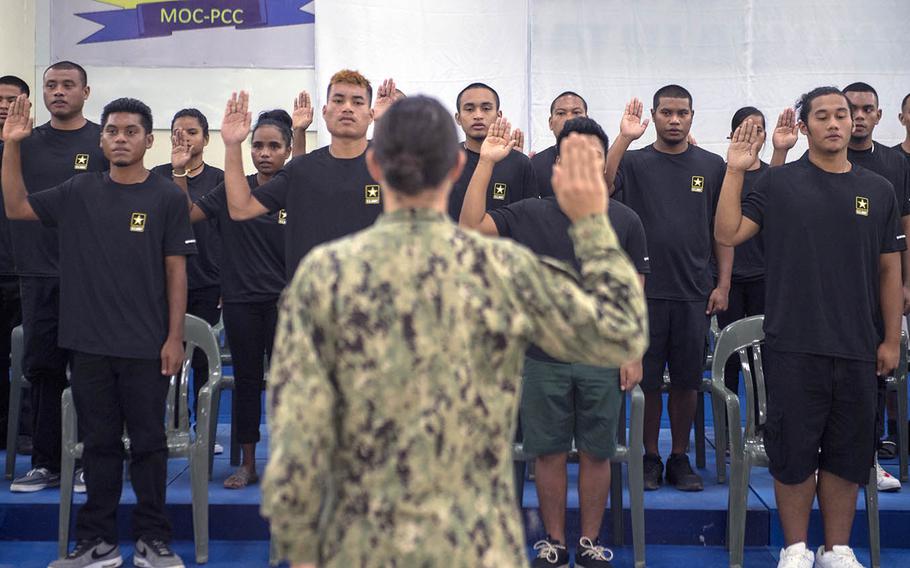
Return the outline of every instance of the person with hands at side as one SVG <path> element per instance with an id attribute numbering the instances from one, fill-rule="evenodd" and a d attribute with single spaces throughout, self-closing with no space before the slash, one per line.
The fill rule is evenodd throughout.
<path id="1" fill-rule="evenodd" d="M 858 488 L 868 481 L 873 461 L 877 378 L 892 371 L 898 362 L 902 308 L 900 252 L 907 247 L 900 221 L 900 209 L 890 184 L 882 177 L 848 161 L 847 150 L 853 127 L 849 99 L 836 87 L 819 87 L 803 95 L 797 103 L 799 131 L 808 139 L 809 151 L 795 162 L 767 170 L 747 196 L 740 196 L 746 170 L 754 161 L 761 142 L 754 122 L 748 119 L 735 131 L 728 151 L 727 168 L 715 223 L 716 240 L 734 247 L 761 233 L 766 261 L 765 345 L 762 352 L 767 394 L 767 418 L 764 437 L 786 546 L 781 553 L 779 567 L 797 568 L 861 567 L 849 546 Z M 825 544 L 814 554 L 807 546 L 809 517 L 816 495 L 822 512 Z"/>
<path id="2" fill-rule="evenodd" d="M 587 103 L 580 95 L 572 91 L 566 91 L 561 93 L 551 102 L 548 126 L 553 135 L 555 140 L 559 135 L 566 121 L 576 118 L 587 116 Z M 558 148 L 555 144 L 539 152 L 529 154 L 538 186 L 539 197 L 554 196 L 551 184 L 552 168 L 555 163 L 558 152 Z"/>
<path id="3" fill-rule="evenodd" d="M 22 143 L 31 133 L 28 99 L 22 96 L 13 104 L 4 128 L 5 148 L 0 178 L 6 212 L 10 219 L 38 221 L 59 230 L 60 286 L 60 346 L 72 352 L 71 385 L 82 438 L 87 499 L 76 515 L 76 546 L 67 556 L 51 563 L 49 568 L 75 568 L 106 563 L 119 566 L 122 561 L 119 549 L 116 514 L 122 490 L 124 450 L 121 438 L 125 426 L 130 436 L 130 474 L 137 501 L 133 514 L 134 564 L 151 568 L 182 567 L 183 563 L 169 546 L 172 530 L 165 511 L 168 448 L 165 431 L 165 408 L 170 376 L 179 373 L 183 360 L 183 329 L 187 290 L 185 257 L 195 252 L 195 240 L 188 220 L 186 196 L 173 183 L 144 169 L 143 157 L 153 143 L 151 110 L 137 99 L 116 99 L 103 108 L 101 147 L 111 166 L 110 173 L 92 172 L 75 176 L 57 186 L 28 196 L 22 170 Z"/>
<path id="4" fill-rule="evenodd" d="M 536 457 L 535 477 L 546 537 L 534 545 L 538 556 L 531 565 L 535 567 L 564 566 L 569 556 L 565 533 L 567 477 L 566 461 L 574 439 L 579 451 L 580 470 L 579 491 L 582 536 L 578 542 L 575 565 L 581 568 L 598 568 L 608 566 L 613 553 L 599 543 L 598 537 L 609 491 L 611 474 L 610 458 L 614 455 L 617 428 L 626 426 L 617 422 L 624 393 L 640 382 L 642 375 L 641 359 L 626 362 L 618 370 L 556 360 L 534 344 L 525 354 L 520 410 L 524 451 Z M 524 200 L 485 212 L 483 196 L 485 184 L 475 184 L 473 178 L 465 200 L 459 224 L 487 235 L 508 237 L 529 248 L 539 256 L 552 258 L 570 265 L 576 271 L 580 268 L 569 232 L 571 221 L 560 208 L 554 196 Z M 638 216 L 621 202 L 610 200 L 607 213 L 621 246 L 637 269 L 643 286 L 646 273 L 650 272 L 644 229 Z M 608 143 L 608 137 L 594 120 L 581 116 L 564 122 L 555 146 L 574 133 L 591 146 L 598 169 L 602 171 Z M 502 157 L 511 145 L 506 120 L 497 119 L 483 144 L 475 178 L 487 162 Z"/>

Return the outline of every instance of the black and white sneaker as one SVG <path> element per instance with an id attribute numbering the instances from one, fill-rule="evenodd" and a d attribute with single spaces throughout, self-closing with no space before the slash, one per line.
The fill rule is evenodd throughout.
<path id="1" fill-rule="evenodd" d="M 136 543 L 133 560 L 134 566 L 141 568 L 184 568 L 184 564 L 180 557 L 172 550 L 167 542 L 159 539 L 141 537 Z"/>
<path id="2" fill-rule="evenodd" d="M 118 546 L 106 543 L 102 538 L 91 540 L 83 540 L 78 542 L 73 550 L 64 557 L 50 563 L 48 568 L 113 568 L 120 567 L 123 563 L 121 554 Z"/>
<path id="3" fill-rule="evenodd" d="M 549 537 L 549 534 L 546 539 L 538 541 L 533 545 L 533 549 L 537 552 L 537 556 L 531 564 L 532 568 L 569 568 L 569 553 L 565 546 L 558 541 Z"/>
<path id="4" fill-rule="evenodd" d="M 36 492 L 48 488 L 60 486 L 60 477 L 59 473 L 53 473 L 42 467 L 38 468 L 33 468 L 24 475 L 18 478 L 14 479 L 10 487 L 10 492 Z"/>
<path id="5" fill-rule="evenodd" d="M 601 545 L 598 538 L 593 542 L 587 537 L 580 537 L 579 544 L 576 553 L 575 568 L 612 568 L 611 561 L 613 557 L 612 551 Z"/>
<path id="6" fill-rule="evenodd" d="M 85 473 L 83 468 L 79 468 L 75 470 L 74 476 L 73 487 L 73 492 L 82 494 L 86 492 Z"/>

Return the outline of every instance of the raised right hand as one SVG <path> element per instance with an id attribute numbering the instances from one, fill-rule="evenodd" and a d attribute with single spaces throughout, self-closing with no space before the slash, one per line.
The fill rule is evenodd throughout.
<path id="1" fill-rule="evenodd" d="M 192 156 L 192 145 L 189 144 L 183 129 L 178 128 L 173 133 L 171 137 L 172 146 L 171 163 L 173 170 L 185 170 Z"/>
<path id="2" fill-rule="evenodd" d="M 772 137 L 773 148 L 780 150 L 788 150 L 794 147 L 798 139 L 799 130 L 795 115 L 795 110 L 792 108 L 786 108 L 779 116 L 776 127 L 773 132 Z"/>
<path id="3" fill-rule="evenodd" d="M 30 116 L 31 103 L 25 94 L 20 94 L 10 106 L 8 113 L 2 132 L 4 141 L 20 142 L 29 136 L 32 130 L 33 122 Z"/>
<path id="4" fill-rule="evenodd" d="M 247 137 L 250 131 L 251 123 L 251 114 L 248 110 L 249 100 L 249 95 L 244 91 L 240 91 L 239 95 L 235 92 L 228 101 L 226 107 L 221 129 L 221 135 L 225 145 L 236 144 L 241 144 Z"/>
<path id="5" fill-rule="evenodd" d="M 757 125 L 753 122 L 751 118 L 747 118 L 733 133 L 727 154 L 727 165 L 731 170 L 745 171 L 754 164 L 756 159 L 761 140 L 757 133 Z"/>
<path id="6" fill-rule="evenodd" d="M 511 126 L 507 119 L 503 117 L 498 117 L 488 130 L 487 136 L 482 144 L 479 158 L 497 163 L 509 155 L 512 149 L 516 147 L 518 140 L 511 135 Z"/>
<path id="7" fill-rule="evenodd" d="M 606 213 L 607 209 L 607 188 L 603 173 L 598 166 L 596 153 L 589 142 L 574 132 L 561 141 L 559 161 L 553 167 L 552 185 L 558 203 L 563 212 L 574 222 L 590 215 Z"/>
<path id="8" fill-rule="evenodd" d="M 651 119 L 647 118 L 642 120 L 644 105 L 638 98 L 633 98 L 626 106 L 620 124 L 620 135 L 634 141 L 644 134 Z"/>

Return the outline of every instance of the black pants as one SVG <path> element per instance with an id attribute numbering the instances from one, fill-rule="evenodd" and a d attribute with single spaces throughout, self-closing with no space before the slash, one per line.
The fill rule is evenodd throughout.
<path id="1" fill-rule="evenodd" d="M 172 529 L 165 512 L 168 450 L 164 422 L 169 379 L 161 375 L 160 359 L 134 359 L 95 355 L 78 352 L 73 355 L 72 388 L 84 448 L 83 461 L 88 499 L 77 514 L 76 540 L 102 538 L 110 544 L 118 541 L 116 514 L 122 491 L 123 463 L 125 454 L 121 438 L 125 424 L 130 441 L 130 475 L 137 502 L 133 511 L 132 528 L 134 538 L 147 537 L 170 541 Z"/>
<path id="2" fill-rule="evenodd" d="M 235 398 L 235 413 L 234 420 L 237 430 L 237 441 L 242 444 L 257 443 L 260 439 L 259 427 L 261 419 L 261 396 L 264 383 L 264 359 L 271 356 L 277 320 L 277 298 L 271 301 L 252 303 L 225 303 L 224 308 L 224 323 L 233 363 L 235 382 L 234 394 Z"/>
<path id="3" fill-rule="evenodd" d="M 221 316 L 219 305 L 221 296 L 220 287 L 215 286 L 188 290 L 187 300 L 187 313 L 201 318 L 213 326 L 217 324 Z M 208 362 L 204 353 L 201 349 L 196 349 L 193 354 L 191 365 L 193 372 L 193 414 L 196 415 L 197 401 L 199 392 L 208 379 Z"/>
<path id="4" fill-rule="evenodd" d="M 723 329 L 731 323 L 749 316 L 764 314 L 765 288 L 764 278 L 745 282 L 732 282 L 729 295 L 729 303 L 726 311 L 718 313 L 717 317 L 719 329 Z M 737 355 L 729 359 L 725 365 L 724 380 L 726 386 L 734 393 L 738 393 L 740 362 Z"/>
<path id="5" fill-rule="evenodd" d="M 21 323 L 21 310 L 19 284 L 19 279 L 15 276 L 0 276 L 0 448 L 5 448 L 6 441 L 10 390 L 10 383 L 7 379 L 10 375 L 11 362 L 10 358 L 12 330 Z"/>
<path id="6" fill-rule="evenodd" d="M 53 472 L 59 472 L 61 448 L 61 395 L 67 384 L 66 368 L 70 353 L 58 346 L 59 301 L 59 279 L 51 277 L 20 277 L 21 305 L 24 336 L 24 353 L 23 362 L 24 374 L 31 384 L 31 398 L 33 417 L 33 442 L 32 467 L 43 467 Z"/>

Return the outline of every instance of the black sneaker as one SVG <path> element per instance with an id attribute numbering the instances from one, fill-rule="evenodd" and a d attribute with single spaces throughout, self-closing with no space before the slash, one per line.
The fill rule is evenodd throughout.
<path id="1" fill-rule="evenodd" d="M 546 539 L 536 542 L 533 546 L 534 550 L 537 551 L 537 556 L 530 566 L 533 568 L 569 568 L 569 554 L 565 546 L 557 540 L 551 539 L 548 534 Z"/>
<path id="2" fill-rule="evenodd" d="M 73 550 L 64 557 L 50 563 L 48 568 L 114 568 L 122 565 L 122 559 L 119 548 L 116 544 L 108 544 L 99 538 L 92 540 L 83 540 L 78 542 Z"/>
<path id="3" fill-rule="evenodd" d="M 703 491 L 703 484 L 701 476 L 694 472 L 690 464 L 689 459 L 687 454 L 672 454 L 668 459 L 666 473 L 666 481 L 680 491 Z"/>
<path id="4" fill-rule="evenodd" d="M 656 490 L 661 486 L 664 467 L 659 455 L 653 454 L 645 454 L 643 458 L 643 468 L 644 490 L 649 491 Z"/>
<path id="5" fill-rule="evenodd" d="M 608 568 L 612 567 L 611 561 L 613 557 L 612 551 L 601 545 L 599 539 L 592 542 L 588 537 L 581 537 L 579 541 L 579 545 L 576 551 L 575 568 Z"/>
<path id="6" fill-rule="evenodd" d="M 184 564 L 180 557 L 172 550 L 167 542 L 155 538 L 141 537 L 136 543 L 133 560 L 134 566 L 141 568 L 184 568 Z"/>
<path id="7" fill-rule="evenodd" d="M 898 454 L 896 435 L 892 434 L 881 440 L 879 449 L 877 451 L 877 455 L 880 460 L 894 459 Z"/>

